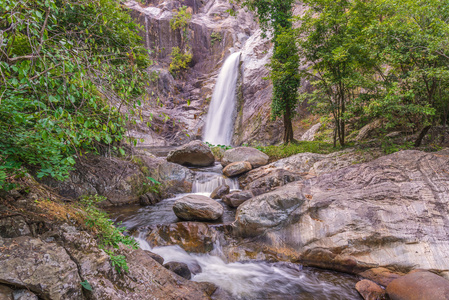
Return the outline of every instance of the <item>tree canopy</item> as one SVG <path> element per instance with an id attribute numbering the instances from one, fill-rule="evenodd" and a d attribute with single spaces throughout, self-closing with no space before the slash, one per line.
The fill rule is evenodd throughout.
<path id="1" fill-rule="evenodd" d="M 128 12 L 115 0 L 89 0 L 85 1 L 61 0 L 5 0 L 0 3 L 0 74 L 2 83 L 0 87 L 0 188 L 7 188 L 6 179 L 17 174 L 21 168 L 33 169 L 38 177 L 51 176 L 57 179 L 65 179 L 75 162 L 75 158 L 85 151 L 111 150 L 124 138 L 127 115 L 121 113 L 123 107 L 129 105 L 134 106 L 139 104 L 135 99 L 144 92 L 147 76 L 145 69 L 150 63 L 147 52 L 141 45 L 136 24 L 132 22 Z"/>

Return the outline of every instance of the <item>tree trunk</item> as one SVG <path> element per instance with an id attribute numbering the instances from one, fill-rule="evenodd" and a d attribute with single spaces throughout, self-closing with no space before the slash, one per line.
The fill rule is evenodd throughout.
<path id="1" fill-rule="evenodd" d="M 284 139 L 283 137 L 284 144 L 288 144 L 289 142 L 293 141 L 293 130 L 291 116 L 289 108 L 283 115 L 284 131 Z"/>
<path id="2" fill-rule="evenodd" d="M 415 140 L 414 147 L 419 147 L 421 144 L 423 139 L 432 126 L 430 125 L 425 127 L 424 127 L 420 133 L 417 139 Z"/>

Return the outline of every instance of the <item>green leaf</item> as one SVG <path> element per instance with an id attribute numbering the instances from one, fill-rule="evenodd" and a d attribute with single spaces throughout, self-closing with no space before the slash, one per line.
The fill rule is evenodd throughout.
<path id="1" fill-rule="evenodd" d="M 92 291 L 93 290 L 90 284 L 86 279 L 85 281 L 84 281 L 80 283 L 83 288 L 89 291 Z"/>

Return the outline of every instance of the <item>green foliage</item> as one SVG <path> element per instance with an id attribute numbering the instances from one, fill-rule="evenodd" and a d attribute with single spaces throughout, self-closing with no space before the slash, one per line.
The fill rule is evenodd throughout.
<path id="1" fill-rule="evenodd" d="M 274 49 L 270 64 L 270 78 L 273 83 L 272 108 L 272 116 L 274 119 L 281 116 L 283 117 L 284 131 L 284 143 L 290 143 L 293 139 L 293 130 L 291 121 L 294 113 L 297 101 L 297 92 L 300 82 L 300 78 L 298 74 L 299 62 L 296 44 L 292 31 L 292 12 L 293 0 L 244 0 L 243 5 L 257 13 L 261 26 L 264 31 L 263 35 L 266 36 L 266 31 L 271 31 L 273 35 Z"/>
<path id="2" fill-rule="evenodd" d="M 345 142 L 345 124 L 348 119 L 357 116 L 367 121 L 379 117 L 386 121 L 386 127 L 408 127 L 416 131 L 429 125 L 446 124 L 449 111 L 449 50 L 447 46 L 449 42 L 449 5 L 448 1 L 377 0 L 373 1 L 353 0 L 307 0 L 308 11 L 300 19 L 301 23 L 297 37 L 300 48 L 300 58 L 312 63 L 310 69 L 302 71 L 302 75 L 312 81 L 316 89 L 312 94 L 301 96 L 316 103 L 316 111 L 324 115 L 332 114 L 336 130 L 335 135 L 342 146 Z"/>
<path id="3" fill-rule="evenodd" d="M 271 161 L 276 160 L 294 155 L 299 153 L 303 153 L 308 152 L 313 153 L 326 154 L 340 150 L 342 149 L 338 147 L 333 147 L 332 144 L 323 142 L 311 141 L 302 141 L 295 143 L 291 143 L 287 145 L 274 146 L 256 147 L 259 150 L 263 152 L 269 156 Z"/>
<path id="4" fill-rule="evenodd" d="M 212 32 L 210 38 L 211 36 L 211 46 L 212 46 L 216 43 L 220 43 L 222 40 L 222 34 L 219 32 Z"/>
<path id="5" fill-rule="evenodd" d="M 86 279 L 85 281 L 84 281 L 80 283 L 83 288 L 89 291 L 92 291 L 93 290 L 90 284 Z"/>
<path id="6" fill-rule="evenodd" d="M 75 163 L 75 158 L 85 151 L 103 151 L 124 139 L 125 123 L 129 117 L 120 113 L 122 106 L 131 106 L 130 113 L 139 103 L 136 99 L 144 93 L 147 75 L 144 69 L 150 64 L 146 50 L 140 46 L 140 38 L 137 34 L 138 27 L 119 3 L 113 0 L 102 0 L 100 5 L 97 1 L 49 0 L 42 1 L 7 0 L 0 2 L 0 27 L 6 29 L 0 32 L 0 74 L 2 81 L 0 88 L 0 189 L 7 188 L 6 179 L 21 173 L 21 167 L 34 169 L 38 177 L 51 176 L 59 180 L 66 178 Z"/>
<path id="7" fill-rule="evenodd" d="M 170 26 L 172 30 L 182 29 L 181 30 L 182 32 L 186 32 L 187 28 L 192 16 L 190 12 L 188 11 L 188 7 L 186 6 L 182 6 L 175 12 L 173 17 L 170 21 Z"/>
<path id="8" fill-rule="evenodd" d="M 128 268 L 125 256 L 116 254 L 116 249 L 118 249 L 120 244 L 123 244 L 134 249 L 138 249 L 138 243 L 133 237 L 122 235 L 126 227 L 120 227 L 120 224 L 114 227 L 114 223 L 108 219 L 108 215 L 104 212 L 98 209 L 95 204 L 105 200 L 107 198 L 97 195 L 85 196 L 80 199 L 81 208 L 86 212 L 86 226 L 96 233 L 99 241 L 99 246 L 110 256 L 111 262 L 118 272 L 123 271 L 127 272 Z"/>
<path id="9" fill-rule="evenodd" d="M 182 52 L 179 47 L 174 47 L 172 48 L 171 57 L 171 62 L 169 67 L 169 71 L 174 75 L 175 75 L 180 71 L 188 68 L 190 62 L 191 62 L 192 58 L 192 54 L 189 52 Z"/>
<path id="10" fill-rule="evenodd" d="M 413 142 L 407 142 L 403 144 L 397 144 L 392 140 L 389 138 L 387 137 L 382 140 L 381 148 L 382 150 L 385 154 L 391 154 L 399 151 L 404 150 L 412 149 L 414 146 L 413 147 Z"/>
<path id="11" fill-rule="evenodd" d="M 227 145 L 223 145 L 217 144 L 219 145 L 214 145 L 208 142 L 205 142 L 207 146 L 209 146 L 211 148 L 220 148 L 226 150 L 232 149 L 232 146 Z"/>
<path id="12" fill-rule="evenodd" d="M 158 194 L 160 193 L 160 189 L 161 183 L 153 178 L 148 176 L 146 178 L 147 182 L 144 182 L 143 185 L 143 194 L 150 192 L 153 193 Z"/>

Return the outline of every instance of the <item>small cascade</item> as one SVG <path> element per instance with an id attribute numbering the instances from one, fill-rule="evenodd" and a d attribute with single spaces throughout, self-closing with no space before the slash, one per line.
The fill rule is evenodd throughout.
<path id="1" fill-rule="evenodd" d="M 238 78 L 238 71 L 240 59 L 240 53 L 233 53 L 225 61 L 217 79 L 209 109 L 206 121 L 204 136 L 203 140 L 214 145 L 230 145 L 231 142 L 235 116 L 236 102 L 236 86 Z"/>
<path id="2" fill-rule="evenodd" d="M 178 246 L 152 247 L 145 241 L 145 234 L 140 233 L 136 239 L 142 249 L 150 251 L 164 257 L 164 263 L 173 261 L 186 263 L 191 270 L 200 270 L 192 276 L 192 281 L 203 282 L 211 282 L 226 291 L 235 299 L 296 299 L 300 300 L 325 299 L 357 300 L 361 299 L 357 292 L 353 287 L 357 281 L 356 277 L 331 272 L 305 268 L 297 264 L 281 262 L 271 263 L 261 261 L 235 262 L 227 263 L 218 255 L 188 253 Z"/>
<path id="3" fill-rule="evenodd" d="M 198 173 L 192 186 L 192 193 L 209 193 L 209 194 L 213 191 L 218 187 L 224 184 L 228 185 L 230 188 L 230 190 L 237 190 L 239 187 L 238 181 L 235 179 L 228 178 L 222 175 L 214 173 Z"/>

